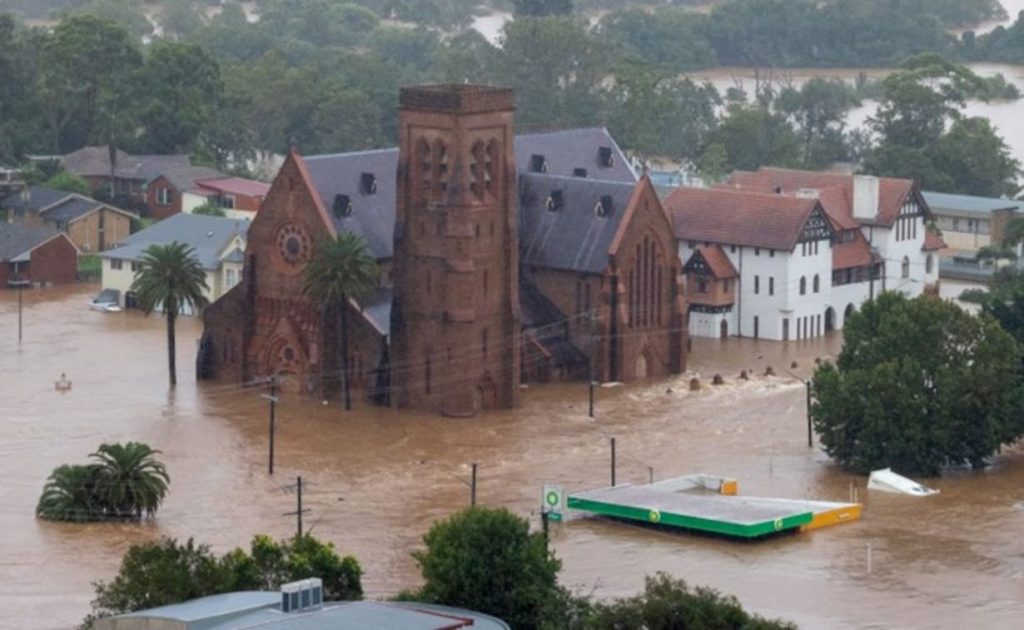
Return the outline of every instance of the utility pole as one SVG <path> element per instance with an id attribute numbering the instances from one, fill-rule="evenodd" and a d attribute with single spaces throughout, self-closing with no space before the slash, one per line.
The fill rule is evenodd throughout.
<path id="1" fill-rule="evenodd" d="M 284 516 L 291 516 L 293 515 L 297 517 L 297 537 L 301 537 L 303 534 L 303 530 L 302 515 L 311 511 L 307 509 L 302 508 L 302 499 L 304 483 L 302 477 L 298 475 L 296 484 L 294 486 L 285 486 L 284 489 L 289 490 L 293 487 L 296 489 L 297 495 L 297 511 L 285 513 Z"/>
<path id="2" fill-rule="evenodd" d="M 23 284 L 19 279 L 18 284 L 18 340 L 20 346 L 22 342 L 22 317 L 23 295 Z"/>
<path id="3" fill-rule="evenodd" d="M 596 344 L 596 338 L 594 330 L 595 326 L 595 319 L 593 309 L 588 314 L 588 333 L 589 341 L 588 364 L 588 416 L 594 419 L 594 390 L 595 386 L 594 363 L 594 356 Z"/>
<path id="4" fill-rule="evenodd" d="M 275 436 L 276 420 L 275 416 L 276 412 L 276 404 L 279 399 L 277 395 L 277 384 L 276 377 L 271 376 L 269 380 L 270 388 L 270 394 L 262 396 L 268 399 L 270 404 L 269 409 L 269 443 L 268 466 L 268 471 L 271 476 L 274 472 L 274 454 Z"/>
<path id="5" fill-rule="evenodd" d="M 616 484 L 616 440 L 615 436 L 610 438 L 611 456 L 611 485 L 613 488 Z"/>
<path id="6" fill-rule="evenodd" d="M 476 503 L 477 485 L 477 463 L 473 462 L 471 470 L 471 507 L 475 507 Z"/>
<path id="7" fill-rule="evenodd" d="M 812 389 L 812 384 L 811 380 L 805 381 L 806 393 L 806 405 L 807 427 L 807 434 L 808 448 L 813 448 L 813 437 L 811 413 Z"/>

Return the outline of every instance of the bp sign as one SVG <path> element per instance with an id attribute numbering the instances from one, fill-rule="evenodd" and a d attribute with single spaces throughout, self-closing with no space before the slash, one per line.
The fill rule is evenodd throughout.
<path id="1" fill-rule="evenodd" d="M 542 511 L 548 515 L 549 520 L 557 521 L 561 520 L 563 512 L 565 508 L 565 499 L 563 490 L 560 486 L 548 485 L 544 485 L 542 492 Z"/>

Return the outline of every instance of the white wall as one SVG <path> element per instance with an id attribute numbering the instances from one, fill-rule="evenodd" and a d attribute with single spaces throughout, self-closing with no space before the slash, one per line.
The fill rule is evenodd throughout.
<path id="1" fill-rule="evenodd" d="M 889 291 L 898 291 L 909 297 L 915 297 L 921 294 L 929 280 L 926 271 L 926 252 L 922 252 L 925 236 L 925 225 L 922 217 L 915 217 L 916 237 L 898 241 L 896 227 L 865 226 L 862 230 L 864 234 L 885 260 L 883 289 Z M 902 262 L 905 257 L 909 258 L 909 278 L 902 278 Z M 937 261 L 933 275 L 937 279 Z M 880 290 L 876 283 L 876 293 Z"/>
<path id="2" fill-rule="evenodd" d="M 188 191 L 181 194 L 182 208 L 182 212 L 190 214 L 197 208 L 207 203 L 211 198 Z M 252 211 L 224 208 L 225 217 L 238 220 L 252 220 L 256 217 L 256 212 Z"/>

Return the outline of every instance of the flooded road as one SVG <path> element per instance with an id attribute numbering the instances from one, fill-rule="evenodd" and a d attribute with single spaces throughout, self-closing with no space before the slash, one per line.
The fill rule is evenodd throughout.
<path id="1" fill-rule="evenodd" d="M 657 479 L 700 471 L 738 477 L 741 494 L 846 500 L 853 482 L 868 505 L 862 522 L 754 544 L 670 534 L 600 520 L 578 519 L 555 527 L 553 545 L 563 562 L 562 581 L 579 592 L 605 597 L 636 593 L 645 575 L 659 570 L 736 595 L 743 604 L 760 613 L 790 619 L 807 628 L 1015 628 L 1024 614 L 1024 451 L 1008 452 L 990 472 L 934 480 L 940 496 L 918 499 L 865 493 L 863 480 L 838 471 L 818 449 L 807 449 L 803 386 L 782 370 L 796 360 L 796 375 L 808 375 L 815 357 L 838 351 L 839 338 L 789 344 L 747 340 L 695 340 L 691 365 L 706 383 L 715 372 L 726 376 L 727 385 L 689 393 L 685 379 L 598 390 L 596 420 L 587 419 L 584 384 L 531 386 L 521 409 L 464 421 L 367 407 L 348 412 L 300 398 L 285 398 L 279 406 L 276 475 L 266 474 L 268 404 L 256 389 L 195 383 L 192 368 L 199 325 L 188 318 L 179 322 L 179 387 L 168 395 L 163 321 L 133 313 L 97 313 L 86 309 L 91 287 L 26 292 L 25 343 L 17 347 L 16 293 L 0 291 L 0 526 L 0 628 L 68 628 L 88 613 L 92 581 L 111 578 L 128 546 L 164 535 L 207 542 L 219 553 L 247 543 L 256 532 L 282 537 L 293 534 L 295 497 L 279 489 L 299 475 L 312 484 L 306 497 L 306 527 L 361 560 L 368 597 L 383 597 L 418 583 L 418 571 L 410 555 L 431 523 L 468 504 L 468 464 L 479 461 L 479 502 L 528 516 L 539 503 L 541 483 L 561 483 L 570 491 L 608 484 L 609 436 L 617 437 L 620 481 L 645 481 L 651 466 Z M 35 520 L 32 512 L 46 477 L 59 464 L 81 462 L 103 441 L 141 440 L 161 450 L 171 478 L 169 497 L 155 520 L 141 524 L 58 524 Z M 739 369 L 761 374 L 770 364 L 783 376 L 738 381 Z M 71 392 L 57 393 L 52 384 L 63 370 L 74 383 Z M 865 558 L 868 543 L 874 556 L 871 575 Z"/>

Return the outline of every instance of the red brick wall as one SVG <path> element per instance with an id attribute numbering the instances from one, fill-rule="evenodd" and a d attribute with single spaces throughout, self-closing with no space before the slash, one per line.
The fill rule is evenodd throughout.
<path id="1" fill-rule="evenodd" d="M 75 248 L 63 235 L 49 240 L 32 251 L 30 266 L 28 271 L 29 279 L 34 283 L 67 284 L 77 282 L 77 252 Z"/>
<path id="2" fill-rule="evenodd" d="M 149 184 L 146 190 L 146 204 L 149 211 L 149 215 L 158 219 L 163 219 L 181 212 L 181 192 L 174 188 L 166 178 L 162 177 L 158 177 Z M 158 191 L 165 188 L 170 189 L 172 197 L 170 204 L 163 204 L 159 203 Z"/>

